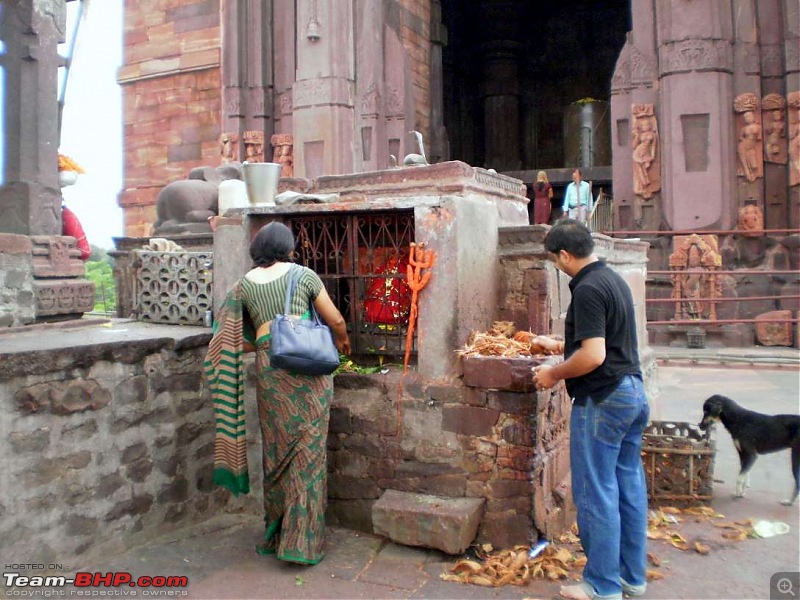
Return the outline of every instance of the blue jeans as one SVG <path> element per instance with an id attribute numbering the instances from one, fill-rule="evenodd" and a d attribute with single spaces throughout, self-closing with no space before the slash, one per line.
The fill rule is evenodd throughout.
<path id="1" fill-rule="evenodd" d="M 620 576 L 630 585 L 645 585 L 646 569 L 647 491 L 641 456 L 642 436 L 649 419 L 649 408 L 641 378 L 634 376 L 625 376 L 613 393 L 597 405 L 590 397 L 584 406 L 572 405 L 570 428 L 570 449 L 573 498 L 576 506 L 579 534 L 587 559 L 583 579 L 592 586 L 597 596 L 619 596 L 621 592 Z"/>

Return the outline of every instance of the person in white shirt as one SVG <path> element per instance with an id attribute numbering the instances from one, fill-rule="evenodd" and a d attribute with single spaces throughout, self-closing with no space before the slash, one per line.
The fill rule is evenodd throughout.
<path id="1" fill-rule="evenodd" d="M 581 169 L 575 168 L 572 173 L 573 182 L 569 184 L 565 190 L 562 208 L 564 217 L 575 219 L 585 224 L 593 207 L 593 199 L 590 185 L 582 179 Z"/>

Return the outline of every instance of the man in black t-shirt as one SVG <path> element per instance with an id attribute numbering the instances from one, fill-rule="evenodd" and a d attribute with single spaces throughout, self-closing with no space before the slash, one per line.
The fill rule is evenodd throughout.
<path id="1" fill-rule="evenodd" d="M 569 285 L 572 296 L 565 323 L 564 362 L 554 366 L 534 367 L 534 380 L 539 388 L 549 389 L 563 378 L 573 402 L 570 424 L 570 454 L 573 498 L 577 509 L 579 533 L 587 559 L 581 584 L 561 587 L 561 596 L 577 600 L 600 598 L 621 598 L 623 592 L 632 596 L 644 595 L 646 587 L 647 490 L 641 458 L 642 435 L 649 418 L 649 406 L 644 392 L 638 356 L 635 316 L 631 292 L 624 279 L 593 254 L 594 242 L 587 227 L 576 220 L 566 219 L 555 225 L 545 238 L 545 247 L 554 257 L 557 268 L 573 278 Z M 535 342 L 555 350 L 560 343 L 540 335 Z"/>

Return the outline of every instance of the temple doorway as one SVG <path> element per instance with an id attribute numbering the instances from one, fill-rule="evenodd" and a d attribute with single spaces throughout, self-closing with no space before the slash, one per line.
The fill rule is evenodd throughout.
<path id="1" fill-rule="evenodd" d="M 631 26 L 631 0 L 563 0 L 559 2 L 531 2 L 527 0 L 483 0 L 472 2 L 441 0 L 443 21 L 449 37 L 443 51 L 443 84 L 444 122 L 448 133 L 450 158 L 503 172 L 567 168 L 578 166 L 611 166 L 610 153 L 593 155 L 593 165 L 581 164 L 581 154 L 571 149 L 570 126 L 565 127 L 565 111 L 573 102 L 591 98 L 599 101 L 597 110 L 610 110 L 610 83 L 616 62 Z M 609 128 L 610 114 L 604 116 L 603 127 Z M 598 122 L 602 115 L 593 115 Z"/>

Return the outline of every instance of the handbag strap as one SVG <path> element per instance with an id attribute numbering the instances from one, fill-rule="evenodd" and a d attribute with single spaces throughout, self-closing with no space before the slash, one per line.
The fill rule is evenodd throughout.
<path id="1" fill-rule="evenodd" d="M 292 263 L 290 266 L 289 279 L 289 283 L 286 290 L 284 310 L 284 315 L 291 315 L 291 301 L 295 287 L 302 275 L 302 269 L 296 264 Z M 313 302 L 310 303 L 311 320 L 319 324 L 321 321 Z"/>

